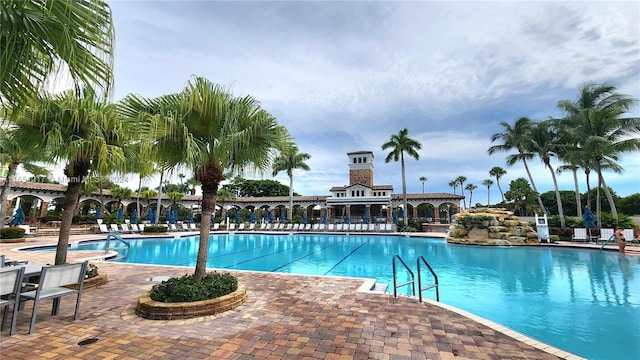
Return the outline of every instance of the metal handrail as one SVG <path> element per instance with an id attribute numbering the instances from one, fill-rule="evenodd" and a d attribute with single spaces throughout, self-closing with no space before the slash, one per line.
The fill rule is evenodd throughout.
<path id="1" fill-rule="evenodd" d="M 119 234 L 115 233 L 109 233 L 107 236 L 105 250 L 105 254 L 112 250 L 126 250 L 126 254 L 122 257 L 126 259 L 129 255 L 130 251 L 130 244 L 122 238 Z M 118 247 L 111 247 L 111 243 L 112 239 L 120 242 L 126 245 L 123 248 L 122 246 Z"/>
<path id="2" fill-rule="evenodd" d="M 415 296 L 415 285 L 414 274 L 407 265 L 400 257 L 399 255 L 394 255 L 392 262 L 393 273 L 394 291 L 394 297 L 397 297 L 397 289 L 400 287 L 410 284 L 412 285 L 412 296 Z M 397 284 L 396 273 L 396 259 L 398 259 L 405 269 L 410 273 L 411 277 L 411 281 L 409 281 L 399 284 Z"/>
<path id="3" fill-rule="evenodd" d="M 422 255 L 417 260 L 418 283 L 419 295 L 419 302 L 422 302 L 422 291 L 430 289 L 435 287 L 436 293 L 436 301 L 440 302 L 439 301 L 439 286 L 438 278 L 436 274 L 432 268 Z M 428 268 L 435 280 L 435 283 L 422 288 L 421 276 L 420 265 L 421 260 Z"/>

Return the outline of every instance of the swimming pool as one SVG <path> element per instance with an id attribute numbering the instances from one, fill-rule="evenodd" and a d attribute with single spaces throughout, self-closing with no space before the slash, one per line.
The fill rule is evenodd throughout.
<path id="1" fill-rule="evenodd" d="M 416 257 L 423 255 L 439 276 L 441 301 L 504 325 L 554 346 L 590 359 L 640 359 L 640 256 L 590 250 L 535 247 L 478 247 L 447 244 L 445 240 L 372 235 L 315 235 L 215 234 L 210 237 L 208 267 L 217 268 L 322 275 L 376 278 L 378 282 L 392 284 L 391 258 L 398 253 L 415 270 Z M 123 261 L 134 263 L 194 266 L 198 248 L 198 236 L 185 238 L 127 240 L 131 245 L 130 257 Z M 74 248 L 91 249 L 105 248 L 103 242 L 82 244 Z M 435 291 L 425 291 L 424 297 L 434 299 Z M 405 273 L 401 273 L 400 282 L 409 278 Z"/>

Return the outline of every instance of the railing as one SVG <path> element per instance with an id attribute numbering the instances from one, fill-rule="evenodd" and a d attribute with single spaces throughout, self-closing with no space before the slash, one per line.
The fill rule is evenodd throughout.
<path id="1" fill-rule="evenodd" d="M 400 257 L 399 255 L 394 255 L 392 262 L 393 273 L 394 291 L 394 297 L 397 297 L 397 289 L 404 286 L 411 284 L 412 286 L 412 296 L 415 296 L 415 285 L 414 274 L 406 264 Z M 397 285 L 396 272 L 396 258 L 400 262 L 409 273 L 411 277 L 411 280 Z"/>
<path id="2" fill-rule="evenodd" d="M 113 250 L 126 250 L 125 254 L 122 258 L 127 258 L 129 255 L 130 249 L 130 245 L 127 241 L 123 240 L 121 236 L 119 234 L 115 233 L 109 233 L 107 236 L 105 250 L 105 254 Z M 125 245 L 126 246 L 118 246 L 112 247 L 111 245 L 111 241 L 117 241 Z"/>
<path id="3" fill-rule="evenodd" d="M 436 301 L 440 302 L 439 301 L 439 287 L 438 278 L 429 263 L 425 260 L 423 256 L 420 256 L 417 260 L 418 283 L 419 297 L 419 302 L 422 302 L 422 291 L 430 289 L 435 287 L 436 293 Z M 420 263 L 421 261 L 427 266 L 433 277 L 435 281 L 435 283 L 428 285 L 423 288 L 421 278 Z"/>

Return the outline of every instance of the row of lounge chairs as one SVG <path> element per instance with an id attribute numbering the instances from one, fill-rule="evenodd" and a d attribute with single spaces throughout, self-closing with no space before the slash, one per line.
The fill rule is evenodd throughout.
<path id="1" fill-rule="evenodd" d="M 317 224 L 268 224 L 266 223 L 258 225 L 251 223 L 246 228 L 244 223 L 237 224 L 233 223 L 230 223 L 227 228 L 228 231 L 242 231 L 247 230 L 251 231 L 255 230 L 260 231 L 292 231 L 297 232 L 305 231 L 320 232 L 324 231 L 333 232 L 389 232 L 393 231 L 393 224 Z M 217 231 L 221 229 L 221 223 L 215 223 L 212 230 Z"/>
<path id="2" fill-rule="evenodd" d="M 572 241 L 577 242 L 605 242 L 611 238 L 614 234 L 614 229 L 610 228 L 600 228 L 600 236 L 590 236 L 586 228 L 574 228 L 574 233 L 572 237 Z M 627 242 L 635 242 L 639 241 L 634 237 L 633 229 L 624 229 L 623 232 L 625 239 L 627 239 Z"/>
<path id="3" fill-rule="evenodd" d="M 144 231 L 145 224 L 130 224 L 124 223 L 119 225 L 112 222 L 108 228 L 106 224 L 99 224 L 100 232 L 103 233 L 139 233 Z M 182 223 L 180 228 L 177 227 L 176 224 L 168 224 L 168 230 L 172 232 L 183 231 L 198 231 L 194 223 L 189 224 L 185 223 Z"/>

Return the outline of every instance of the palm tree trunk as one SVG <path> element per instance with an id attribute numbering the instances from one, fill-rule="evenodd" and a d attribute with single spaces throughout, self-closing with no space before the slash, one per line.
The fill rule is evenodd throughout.
<path id="1" fill-rule="evenodd" d="M 137 206 L 136 208 L 137 212 L 137 216 L 140 216 L 141 214 L 140 203 L 140 199 L 141 187 L 142 177 L 139 177 L 139 184 L 137 192 Z"/>
<path id="2" fill-rule="evenodd" d="M 289 192 L 289 219 L 292 223 L 293 219 L 293 174 L 289 174 L 290 181 Z"/>
<path id="3" fill-rule="evenodd" d="M 202 188 L 203 193 L 202 196 L 202 207 L 201 216 L 200 235 L 197 259 L 194 276 L 194 278 L 198 280 L 203 278 L 206 273 L 206 269 L 208 256 L 209 234 L 211 227 L 211 216 L 213 211 L 215 210 L 217 193 L 217 189 L 212 189 L 203 185 Z"/>
<path id="4" fill-rule="evenodd" d="M 0 229 L 4 228 L 5 224 L 6 210 L 6 201 L 8 194 L 9 189 L 10 191 L 10 184 L 12 177 L 13 179 L 17 170 L 17 164 L 12 163 L 9 164 L 8 173 L 6 177 L 1 191 L 0 198 Z"/>
<path id="5" fill-rule="evenodd" d="M 157 225 L 159 224 L 160 215 L 161 207 L 162 186 L 163 183 L 164 169 L 162 169 L 160 173 L 160 183 L 158 191 L 157 206 L 156 214 L 155 215 L 154 224 Z"/>
<path id="6" fill-rule="evenodd" d="M 547 163 L 547 166 L 551 172 L 552 178 L 554 185 L 555 192 L 559 215 L 562 230 L 563 229 L 565 229 L 565 221 L 563 211 L 563 207 L 561 198 L 557 183 L 557 180 L 555 174 L 551 165 Z"/>
<path id="7" fill-rule="evenodd" d="M 523 163 L 526 171 L 528 175 L 533 190 L 536 194 L 537 200 L 541 210 L 544 215 L 546 211 L 546 210 L 542 201 L 540 195 L 537 190 L 531 174 L 527 164 L 526 159 L 522 158 Z"/>
<path id="8" fill-rule="evenodd" d="M 591 194 L 590 189 L 591 191 L 590 184 L 590 171 L 585 171 L 585 176 L 587 188 L 587 197 L 586 202 L 587 200 L 587 204 L 590 208 L 594 208 L 592 207 L 591 198 Z"/>
<path id="9" fill-rule="evenodd" d="M 401 152 L 401 161 L 402 179 L 403 201 L 403 210 L 404 216 L 403 221 L 406 227 L 407 223 L 408 214 L 407 201 L 406 185 L 405 172 L 405 163 L 404 159 L 403 152 Z"/>
<path id="10" fill-rule="evenodd" d="M 597 219 L 598 227 L 602 228 L 601 217 L 601 205 L 600 196 L 601 180 L 599 176 L 598 178 L 598 182 L 596 192 L 596 207 Z"/>
<path id="11" fill-rule="evenodd" d="M 60 265 L 66 263 L 67 254 L 70 231 L 72 225 L 72 221 L 79 198 L 82 184 L 82 181 L 69 181 L 64 198 L 64 207 L 61 219 L 59 237 L 56 249 L 55 261 L 55 265 Z"/>
<path id="12" fill-rule="evenodd" d="M 499 177 L 496 177 L 496 181 L 500 192 L 501 194 L 502 202 L 504 203 L 505 201 L 504 194 L 501 188 L 500 182 L 499 181 Z"/>
<path id="13" fill-rule="evenodd" d="M 610 191 L 609 190 L 604 178 L 602 174 L 599 162 L 596 162 L 597 171 L 600 179 L 600 181 L 606 197 L 611 209 L 611 214 L 613 218 L 613 219 L 617 224 L 618 218 L 618 216 L 616 207 L 612 196 Z"/>
<path id="14" fill-rule="evenodd" d="M 579 187 L 577 175 L 577 170 L 575 167 L 572 171 L 573 173 L 575 192 L 576 201 L 577 207 L 577 216 L 582 218 L 583 214 L 582 213 L 581 196 L 579 189 Z"/>
<path id="15" fill-rule="evenodd" d="M 469 207 L 471 207 L 472 201 L 472 191 L 470 191 L 470 194 Z"/>
<path id="16" fill-rule="evenodd" d="M 490 204 L 490 186 L 487 187 L 488 197 L 487 206 L 491 205 Z"/>

